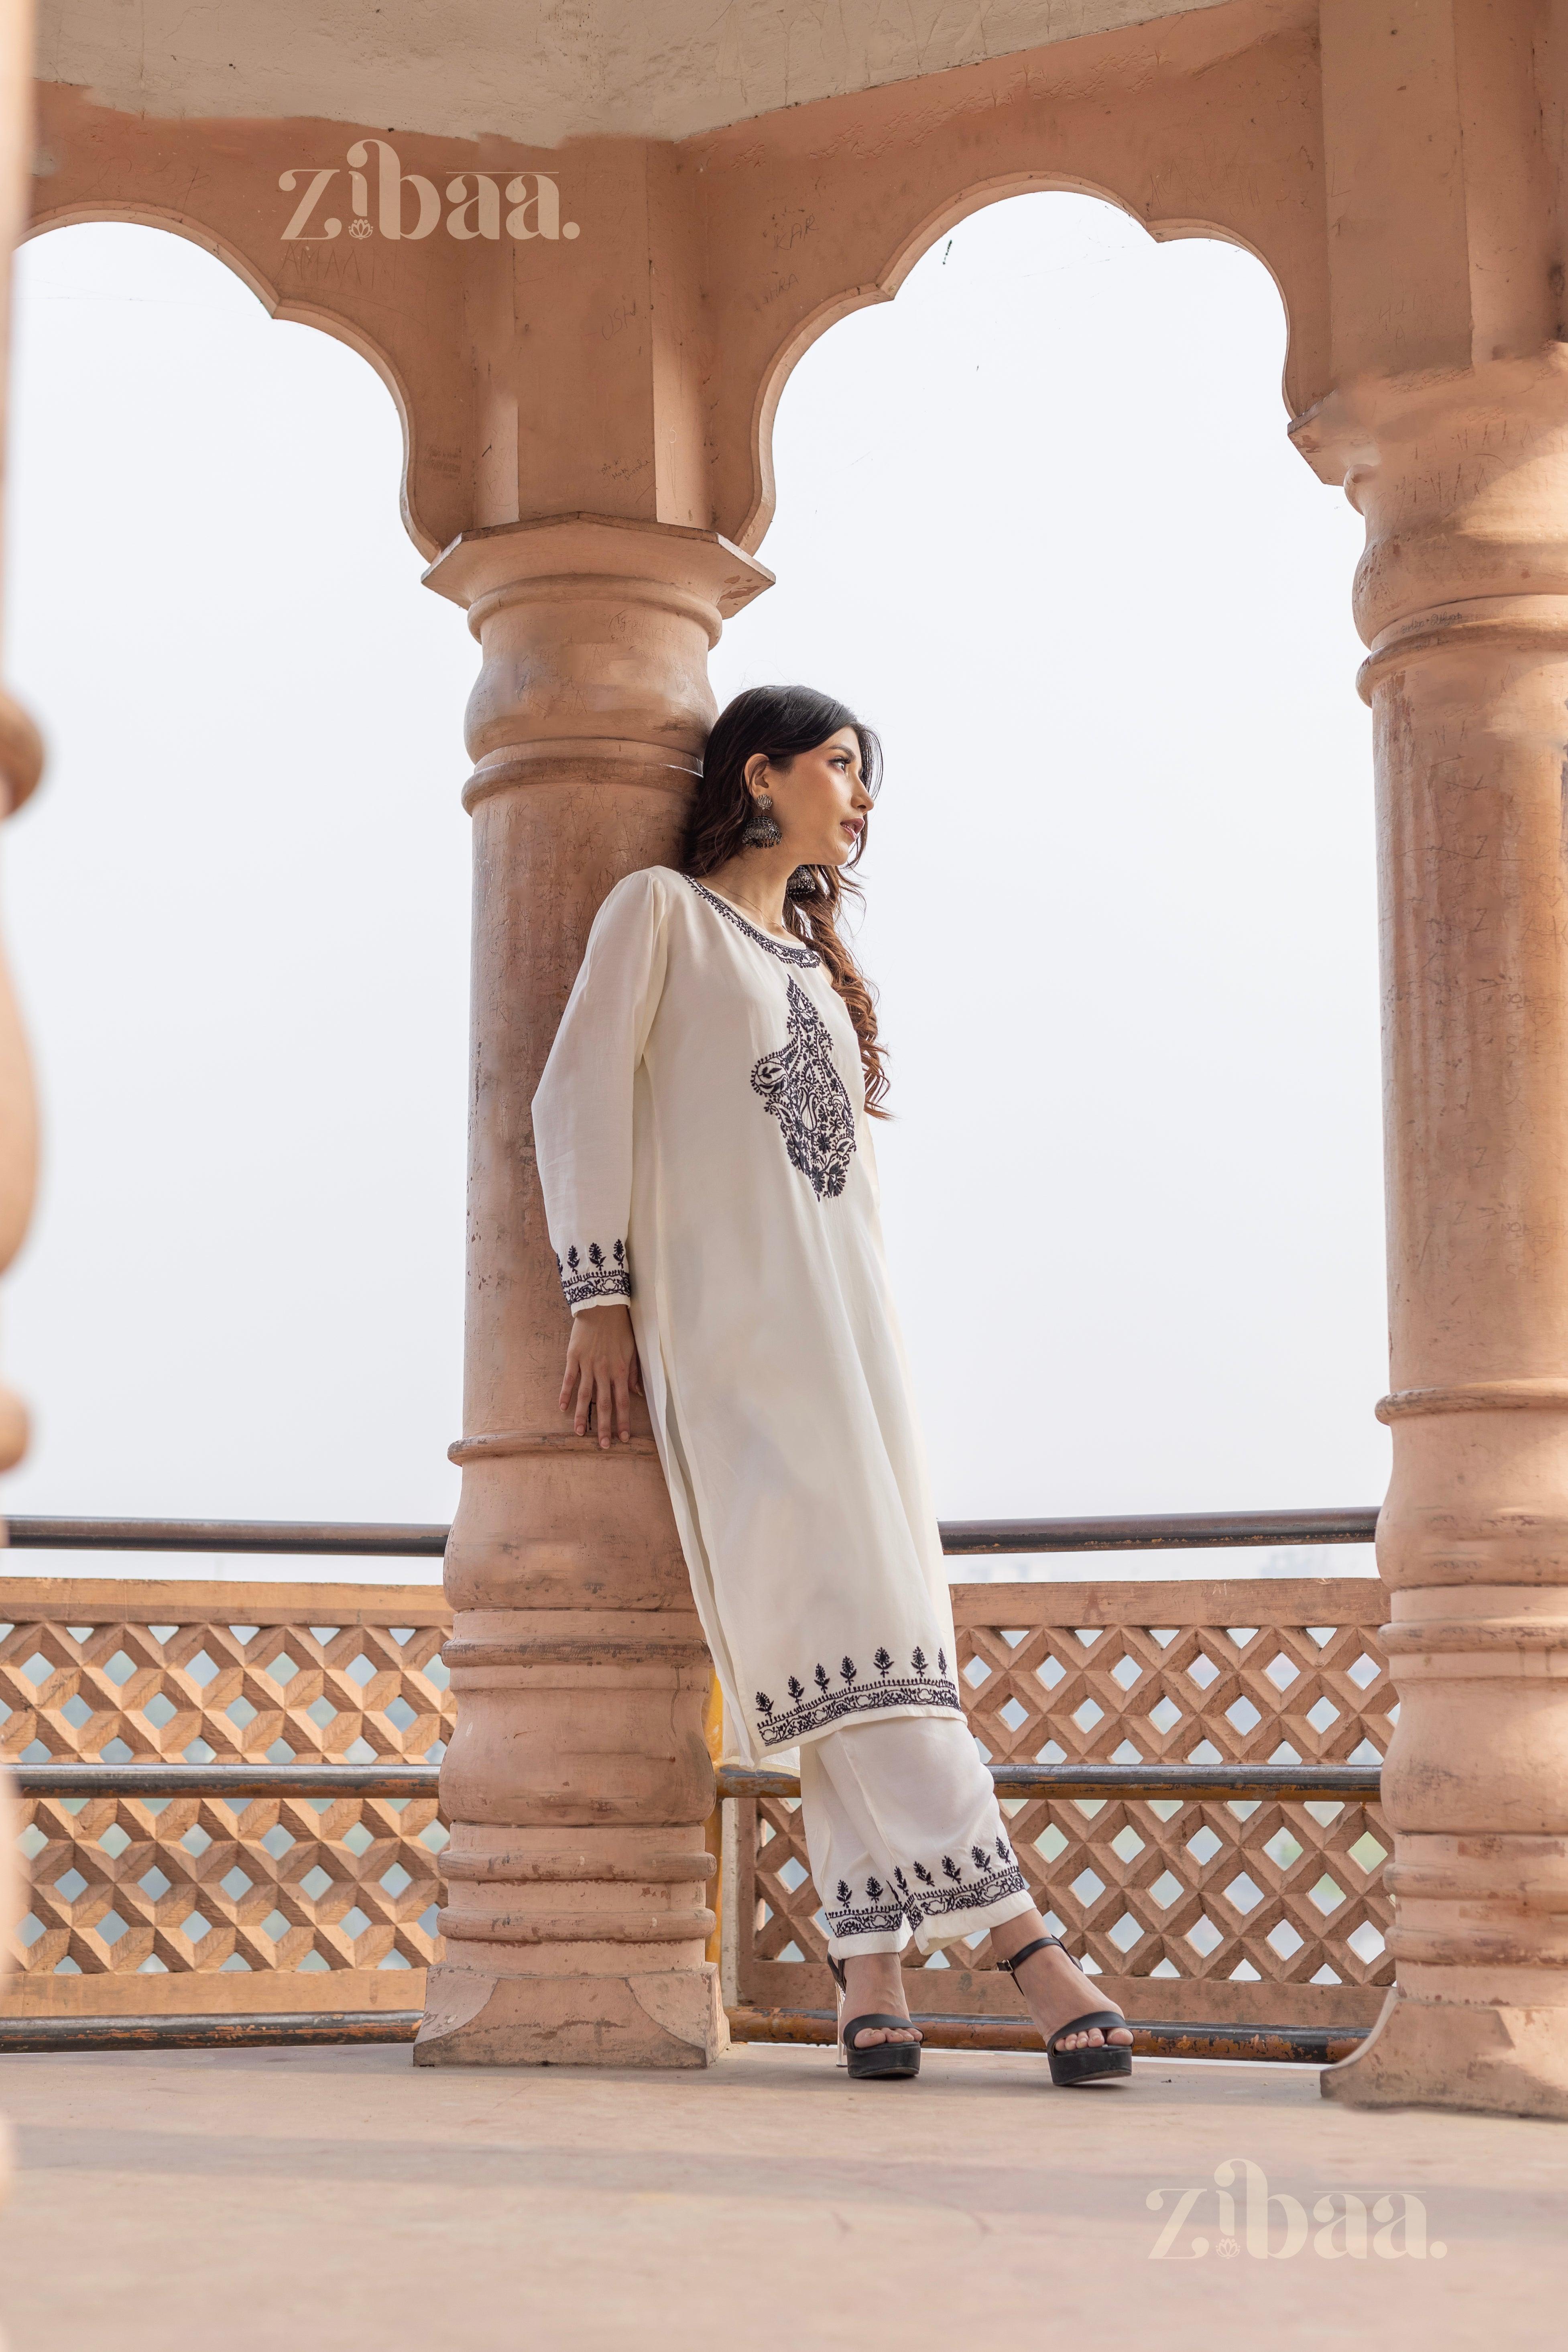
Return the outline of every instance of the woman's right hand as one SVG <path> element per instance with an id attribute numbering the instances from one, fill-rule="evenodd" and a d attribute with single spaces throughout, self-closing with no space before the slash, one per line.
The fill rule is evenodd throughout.
<path id="1" fill-rule="evenodd" d="M 575 1434 L 588 1434 L 590 1408 L 602 1449 L 612 1444 L 611 1430 L 623 1443 L 631 1440 L 629 1396 L 645 1394 L 629 1309 L 622 1303 L 612 1303 L 579 1310 L 574 1317 L 560 1402 L 561 1411 L 574 1412 Z"/>

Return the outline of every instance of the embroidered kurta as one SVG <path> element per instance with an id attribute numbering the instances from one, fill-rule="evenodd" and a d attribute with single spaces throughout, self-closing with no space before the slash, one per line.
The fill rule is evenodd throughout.
<path id="1" fill-rule="evenodd" d="M 623 877 L 601 905 L 531 1109 L 548 1229 L 572 1311 L 620 1298 L 629 1305 L 652 1423 L 699 1612 L 723 1689 L 728 1746 L 756 1762 L 847 1724 L 900 1716 L 961 1716 L 951 1601 L 908 1367 L 885 1267 L 876 1167 L 856 1032 L 816 950 L 774 939 L 704 886 L 663 866 Z"/>

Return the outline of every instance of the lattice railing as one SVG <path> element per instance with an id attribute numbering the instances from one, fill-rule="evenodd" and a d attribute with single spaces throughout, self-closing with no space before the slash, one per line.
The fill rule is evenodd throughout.
<path id="1" fill-rule="evenodd" d="M 33 1580 L 0 1580 L 0 1752 L 10 1760 L 363 1762 L 440 1756 L 453 1719 L 446 1669 L 438 1658 L 450 1617 L 439 1589 L 109 1582 L 37 1580 L 38 1598 L 28 1592 Z M 39 1604 L 57 1605 L 60 1613 L 41 1617 Z M 399 1612 L 416 1623 L 391 1623 Z"/>
<path id="2" fill-rule="evenodd" d="M 960 1663 L 973 1728 L 994 1762 L 1376 1765 L 1387 1748 L 1394 1696 L 1378 1639 L 1384 1596 L 1375 1580 L 1314 1580 L 954 1587 Z M 1051 1797 L 1005 1801 L 1011 1841 L 1050 1926 L 1136 2016 L 1310 2025 L 1370 2023 L 1394 1971 L 1384 1947 L 1392 1907 L 1381 1881 L 1391 1842 L 1377 1805 L 1364 1801 Z M 795 1800 L 768 1797 L 740 1807 L 735 1983 L 741 2000 L 763 2008 L 826 2002 L 826 1942 Z M 982 1937 L 923 1966 L 910 1947 L 910 2002 L 932 2014 L 1015 2015 L 1017 1997 Z"/>
<path id="3" fill-rule="evenodd" d="M 66 1797 L 23 1798 L 21 1844 L 32 1883 L 5 2007 L 67 2011 L 417 2006 L 437 1941 L 437 1857 L 447 1838 L 433 1798 Z M 0 1755 L 11 1762 L 337 1763 L 438 1761 L 453 1726 L 453 1703 L 439 1653 L 450 1618 L 440 1589 L 37 1580 L 0 1580 Z"/>
<path id="4" fill-rule="evenodd" d="M 186 1971 L 259 1972 L 423 1969 L 434 1955 L 437 1853 L 447 1841 L 434 1799 L 312 1801 L 107 1798 L 79 1801 L 34 1800 L 21 1848 L 33 1865 L 30 1909 L 21 1931 L 23 1970 L 56 1974 L 64 1961 L 84 1975 Z"/>
<path id="5" fill-rule="evenodd" d="M 435 1939 L 442 1827 L 433 1798 L 45 1795 L 20 1805 L 32 1886 L 5 2009 L 67 2013 L 418 2006 Z M 450 1621 L 438 1588 L 16 1579 L 0 1582 L 0 1755 L 14 1762 L 392 1764 L 439 1759 L 454 1717 L 439 1650 Z M 974 1732 L 995 1762 L 1376 1762 L 1387 1745 L 1393 1691 L 1377 1641 L 1383 1589 L 1372 1579 L 955 1586 L 959 1656 Z M 1369 2023 L 1393 1971 L 1382 1947 L 1390 1910 L 1380 1882 L 1389 1840 L 1376 1805 L 1359 1801 L 1051 1796 L 1006 1800 L 1012 1840 L 1050 1921 L 1136 2016 L 1312 2025 Z M 731 1996 L 759 2007 L 827 2006 L 825 1948 L 795 1803 L 774 1797 L 734 1803 L 733 1881 L 725 1887 Z M 927 2013 L 1014 2016 L 1016 1997 L 981 1942 L 921 1971 L 910 1995 Z"/>

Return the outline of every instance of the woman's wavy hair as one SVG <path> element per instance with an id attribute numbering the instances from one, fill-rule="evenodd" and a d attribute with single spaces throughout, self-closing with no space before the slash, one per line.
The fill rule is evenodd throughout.
<path id="1" fill-rule="evenodd" d="M 821 692 L 799 685 L 756 687 L 742 692 L 726 706 L 706 740 L 702 771 L 691 809 L 683 856 L 683 870 L 696 879 L 713 872 L 739 853 L 755 805 L 744 782 L 747 761 L 758 752 L 785 771 L 796 754 L 815 749 L 846 727 L 853 728 L 859 742 L 862 775 L 868 791 L 875 796 L 883 766 L 879 739 L 846 705 Z M 865 849 L 868 829 L 863 828 L 847 866 L 815 866 L 797 867 L 785 905 L 785 924 L 820 955 L 854 1024 L 863 1066 L 867 1110 L 879 1118 L 891 1115 L 881 1106 L 889 1086 L 877 1031 L 875 995 L 837 929 L 838 911 L 846 898 L 863 898 L 859 886 L 847 876 Z M 814 887 L 798 895 L 808 877 Z"/>

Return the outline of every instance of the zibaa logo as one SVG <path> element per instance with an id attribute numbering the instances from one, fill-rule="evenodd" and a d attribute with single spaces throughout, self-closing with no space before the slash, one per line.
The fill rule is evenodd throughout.
<path id="1" fill-rule="evenodd" d="M 509 208 L 502 218 L 502 189 L 495 175 L 467 169 L 451 176 L 446 184 L 446 230 L 456 240 L 499 239 L 502 231 L 514 239 L 574 240 L 580 234 L 578 223 L 561 220 L 559 187 L 552 175 L 537 172 L 520 173 L 506 183 L 503 194 Z M 443 200 L 434 181 L 418 173 L 404 173 L 396 151 L 384 140 L 357 141 L 345 151 L 351 212 L 346 234 L 361 241 L 377 233 L 392 241 L 416 241 L 433 234 L 442 220 Z M 302 194 L 282 234 L 283 242 L 327 242 L 343 234 L 344 223 L 337 215 L 317 215 L 331 184 L 345 167 L 292 167 L 279 174 L 279 188 L 292 195 L 306 179 Z M 411 226 L 405 216 L 405 193 L 411 191 L 418 209 Z M 372 216 L 371 152 L 375 151 L 375 201 Z"/>
<path id="2" fill-rule="evenodd" d="M 1448 2252 L 1445 2241 L 1428 2237 L 1426 2207 L 1418 2194 L 1396 2190 L 1359 2194 L 1342 2188 L 1324 2189 L 1311 2201 L 1310 2216 L 1321 2226 L 1312 2233 L 1304 2200 L 1270 2187 L 1262 2168 L 1247 2158 L 1224 2160 L 1214 2169 L 1214 2219 L 1205 2209 L 1211 2192 L 1206 2183 L 1173 2190 L 1153 2188 L 1145 2198 L 1147 2210 L 1163 2214 L 1168 2195 L 1177 2200 L 1148 2252 L 1151 2260 L 1199 2261 L 1212 2252 L 1223 2259 L 1244 2254 L 1263 2261 L 1292 2259 L 1309 2246 L 1319 2258 L 1443 2260 Z M 1195 2212 L 1204 2231 L 1182 2239 Z"/>

